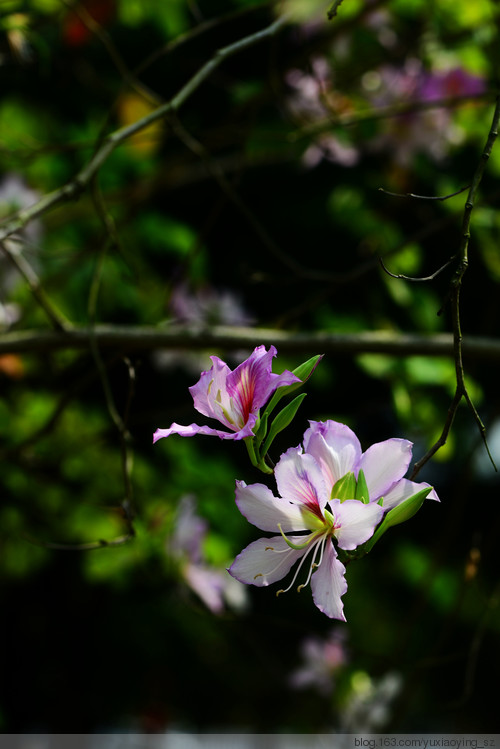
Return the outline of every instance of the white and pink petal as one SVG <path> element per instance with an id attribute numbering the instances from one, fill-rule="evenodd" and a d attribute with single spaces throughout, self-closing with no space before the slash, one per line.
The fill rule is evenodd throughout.
<path id="1" fill-rule="evenodd" d="M 250 544 L 238 555 L 228 571 L 231 575 L 242 583 L 255 585 L 259 587 L 263 587 L 278 581 L 287 575 L 294 563 L 298 560 L 307 552 L 307 548 L 295 550 L 289 547 L 282 535 L 269 538 L 262 538 Z M 293 543 L 299 544 L 304 541 L 304 537 L 289 537 Z"/>
<path id="2" fill-rule="evenodd" d="M 351 429 L 345 425 L 331 420 L 323 422 L 310 422 L 310 428 L 304 433 L 304 448 L 305 452 L 312 455 L 321 467 L 330 492 L 337 480 L 355 469 L 362 453 L 359 440 Z"/>
<path id="3" fill-rule="evenodd" d="M 252 429 L 255 424 L 255 419 L 254 419 L 246 425 L 240 430 L 236 432 L 228 432 L 216 429 L 203 425 L 192 424 L 185 426 L 174 423 L 167 429 L 158 429 L 154 432 L 153 439 L 153 445 L 160 439 L 168 437 L 174 434 L 184 437 L 190 437 L 198 435 L 216 436 L 222 439 L 240 440 L 253 435 Z"/>
<path id="4" fill-rule="evenodd" d="M 434 489 L 426 482 L 418 483 L 406 479 L 402 479 L 383 496 L 383 508 L 385 512 L 400 504 L 408 499 L 423 489 L 429 487 L 431 490 L 427 496 L 427 499 L 438 501 L 440 501 L 438 496 Z"/>
<path id="5" fill-rule="evenodd" d="M 237 429 L 237 425 L 232 426 L 230 422 L 224 417 L 223 410 L 230 408 L 230 398 L 227 392 L 227 379 L 231 372 L 228 366 L 216 356 L 211 356 L 212 366 L 209 370 L 202 372 L 199 381 L 194 385 L 188 388 L 193 398 L 195 408 L 205 416 L 217 419 L 231 428 Z"/>
<path id="6" fill-rule="evenodd" d="M 321 521 L 323 517 L 323 510 L 329 498 L 329 493 L 320 467 L 311 455 L 303 453 L 301 447 L 288 449 L 281 457 L 275 468 L 275 476 L 280 495 L 287 500 L 302 507 L 312 513 Z"/>
<path id="7" fill-rule="evenodd" d="M 366 541 L 372 536 L 384 513 L 384 509 L 375 503 L 365 504 L 358 500 L 347 500 L 343 502 L 335 498 L 330 504 L 331 510 L 334 517 L 335 536 L 340 547 L 345 550 L 352 550 Z"/>
<path id="8" fill-rule="evenodd" d="M 317 570 L 313 573 L 311 580 L 311 589 L 314 602 L 318 609 L 328 617 L 346 621 L 343 609 L 343 604 L 341 598 L 347 591 L 347 583 L 345 579 L 345 568 L 338 558 L 335 550 L 330 540 L 327 539 L 323 553 L 323 557 L 320 565 Z"/>
<path id="9" fill-rule="evenodd" d="M 371 445 L 362 456 L 358 468 L 363 470 L 368 488 L 370 501 L 375 501 L 386 494 L 405 474 L 411 461 L 413 445 L 409 440 L 394 438 Z"/>
<path id="10" fill-rule="evenodd" d="M 236 481 L 236 503 L 242 515 L 252 524 L 264 531 L 277 532 L 279 523 L 283 532 L 299 531 L 306 530 L 300 507 L 280 497 L 275 497 L 269 488 L 262 484 L 247 485 L 244 481 Z"/>

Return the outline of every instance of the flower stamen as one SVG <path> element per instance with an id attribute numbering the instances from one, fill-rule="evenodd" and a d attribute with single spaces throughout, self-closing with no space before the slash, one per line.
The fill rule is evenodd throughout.
<path id="1" fill-rule="evenodd" d="M 325 535 L 323 539 L 318 540 L 314 547 L 315 549 L 312 563 L 310 567 L 309 573 L 305 582 L 297 587 L 297 592 L 299 592 L 305 587 L 309 584 L 312 575 L 315 569 L 319 567 L 322 561 L 324 548 L 328 537 Z M 318 562 L 314 561 L 318 547 L 320 547 L 319 556 L 320 558 Z"/>
<path id="2" fill-rule="evenodd" d="M 296 544 L 289 540 L 282 530 L 280 522 L 278 523 L 278 527 L 281 534 L 283 538 L 289 547 L 295 550 L 301 550 L 307 547 L 314 537 L 323 531 L 315 531 L 310 534 L 302 544 Z"/>
<path id="3" fill-rule="evenodd" d="M 284 562 L 285 564 L 287 556 L 281 559 L 275 567 L 266 573 L 270 575 L 277 571 Z M 267 547 L 267 549 L 279 554 L 285 552 L 288 554 L 292 553 L 290 549 L 276 550 L 271 547 Z M 262 573 L 258 573 L 254 578 L 265 575 Z"/>
<path id="4" fill-rule="evenodd" d="M 287 593 L 294 585 L 300 571 L 304 563 L 310 552 L 315 550 L 320 542 L 321 544 L 321 539 L 319 539 L 314 543 L 312 544 L 303 556 L 296 570 L 292 580 L 286 589 L 281 589 L 276 593 L 277 597 L 280 593 Z M 307 582 L 305 584 L 309 581 L 311 572 L 308 576 Z M 313 563 L 314 559 L 315 554 L 313 554 Z"/>

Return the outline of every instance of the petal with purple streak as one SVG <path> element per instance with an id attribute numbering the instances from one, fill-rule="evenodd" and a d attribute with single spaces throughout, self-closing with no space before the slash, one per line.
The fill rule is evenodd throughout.
<path id="1" fill-rule="evenodd" d="M 320 468 L 312 456 L 306 454 L 299 448 L 289 448 L 282 456 L 275 469 L 275 476 L 280 495 L 289 501 L 310 511 L 316 516 L 320 522 L 324 522 L 323 510 L 329 497 L 328 491 Z"/>

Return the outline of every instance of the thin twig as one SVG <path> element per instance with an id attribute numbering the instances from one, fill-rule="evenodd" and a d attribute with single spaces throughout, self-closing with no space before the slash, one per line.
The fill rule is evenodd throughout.
<path id="1" fill-rule="evenodd" d="M 324 280 L 325 275 L 319 271 L 310 271 L 304 268 L 279 247 L 263 225 L 247 204 L 242 199 L 232 184 L 228 180 L 219 163 L 213 159 L 203 144 L 188 132 L 177 117 L 173 117 L 169 119 L 173 131 L 186 146 L 201 159 L 209 173 L 217 183 L 226 197 L 239 211 L 246 220 L 264 246 L 296 276 L 310 278 L 311 274 Z"/>
<path id="2" fill-rule="evenodd" d="M 338 9 L 343 1 L 344 0 L 334 0 L 334 1 L 330 6 L 327 11 L 327 16 L 328 20 L 333 20 L 333 18 L 337 16 Z"/>
<path id="3" fill-rule="evenodd" d="M 429 196 L 419 195 L 412 193 L 403 193 L 403 194 L 391 192 L 381 187 L 378 190 L 389 196 L 401 198 L 412 198 L 421 200 L 438 201 L 445 201 L 460 194 L 464 192 L 468 189 L 470 189 L 471 185 L 467 185 L 455 192 L 444 196 Z"/>
<path id="4" fill-rule="evenodd" d="M 497 99 L 489 134 L 478 165 L 474 174 L 465 205 L 462 226 L 462 236 L 458 254 L 459 262 L 450 286 L 449 299 L 451 308 L 452 320 L 454 356 L 456 376 L 456 388 L 454 396 L 450 405 L 443 430 L 439 438 L 425 455 L 415 464 L 412 474 L 413 479 L 425 463 L 445 444 L 459 405 L 463 398 L 471 411 L 480 433 L 488 455 L 496 472 L 497 469 L 487 444 L 485 427 L 473 403 L 466 386 L 463 362 L 463 345 L 460 316 L 460 292 L 463 277 L 468 267 L 468 250 L 470 235 L 471 216 L 474 205 L 476 194 L 497 136 L 500 119 L 500 94 Z"/>
<path id="5" fill-rule="evenodd" d="M 456 255 L 453 255 L 448 261 L 432 274 L 428 276 L 424 277 L 411 277 L 404 274 L 395 274 L 388 270 L 388 269 L 384 263 L 382 256 L 379 259 L 380 264 L 385 272 L 391 277 L 396 279 L 400 279 L 412 282 L 427 282 L 433 280 L 443 271 L 456 259 Z"/>
<path id="6" fill-rule="evenodd" d="M 456 709 L 464 706 L 473 694 L 479 652 L 482 645 L 493 614 L 500 604 L 500 584 L 497 584 L 488 599 L 477 626 L 468 650 L 462 695 L 458 699 L 446 704 L 449 709 Z"/>
<path id="7" fill-rule="evenodd" d="M 0 449 L 0 460 L 7 461 L 12 459 L 27 448 L 41 441 L 55 429 L 70 403 L 74 400 L 76 396 L 87 388 L 97 377 L 95 370 L 90 370 L 66 391 L 62 395 L 44 424 L 43 424 L 23 440 L 3 449 Z M 113 364 L 114 358 L 108 365 Z"/>
<path id="8" fill-rule="evenodd" d="M 121 417 L 116 406 L 106 369 L 103 361 L 95 334 L 95 325 L 97 313 L 97 303 L 104 259 L 109 246 L 119 247 L 119 240 L 113 218 L 107 210 L 95 175 L 91 183 L 91 193 L 97 213 L 106 231 L 106 237 L 94 275 L 89 295 L 88 310 L 90 325 L 90 348 L 99 373 L 105 397 L 108 412 L 117 430 L 119 436 L 122 466 L 122 472 L 125 490 L 121 504 L 129 529 L 129 535 L 134 535 L 133 520 L 133 487 L 131 477 L 133 462 L 133 456 L 130 447 L 131 438 L 125 419 Z M 135 372 L 132 376 L 133 368 L 129 364 L 130 387 L 126 410 L 128 416 L 130 402 L 133 390 L 132 384 L 135 380 Z"/>
<path id="9" fill-rule="evenodd" d="M 179 35 L 159 49 L 153 52 L 134 69 L 133 73 L 137 76 L 163 57 L 167 56 L 180 46 L 215 28 L 233 20 L 255 12 L 271 5 L 272 0 L 264 0 L 262 2 L 247 8 L 241 8 L 229 12 L 224 15 L 202 21 L 195 27 Z"/>
<path id="10" fill-rule="evenodd" d="M 60 0 L 68 9 L 77 15 L 80 20 L 88 30 L 98 38 L 105 48 L 110 58 L 121 76 L 127 85 L 139 95 L 151 104 L 157 107 L 160 102 L 159 97 L 137 78 L 135 74 L 129 70 L 126 64 L 108 33 L 104 29 L 81 3 L 75 3 L 68 0 Z"/>
<path id="11" fill-rule="evenodd" d="M 89 294 L 88 307 L 88 312 L 90 324 L 89 330 L 90 334 L 89 340 L 90 348 L 100 375 L 109 414 L 120 435 L 124 433 L 124 426 L 121 417 L 117 411 L 104 364 L 100 355 L 99 348 L 94 333 L 97 310 L 97 302 L 103 265 L 109 244 L 115 242 L 114 222 L 105 209 L 96 180 L 93 178 L 91 192 L 96 211 L 104 225 L 108 235 L 101 250 L 96 268 L 94 272 Z"/>
<path id="12" fill-rule="evenodd" d="M 330 131 L 335 127 L 342 128 L 352 127 L 368 122 L 374 122 L 391 118 L 400 117 L 436 109 L 448 109 L 474 101 L 487 103 L 494 97 L 490 91 L 485 93 L 445 97 L 438 99 L 406 102 L 389 105 L 385 107 L 371 108 L 352 114 L 332 114 L 323 120 L 312 122 L 288 134 L 287 138 L 288 142 L 294 142 Z"/>
<path id="13" fill-rule="evenodd" d="M 33 296 L 39 305 L 45 312 L 54 329 L 61 332 L 68 330 L 68 322 L 56 308 L 46 294 L 36 273 L 24 256 L 21 251 L 15 251 L 10 247 L 13 242 L 13 238 L 9 241 L 0 241 L 0 250 L 4 253 L 20 274 L 25 280 Z"/>
<path id="14" fill-rule="evenodd" d="M 107 136 L 89 161 L 70 182 L 46 195 L 34 205 L 20 211 L 10 220 L 5 222 L 0 234 L 0 242 L 21 229 L 35 218 L 51 210 L 62 203 L 79 197 L 116 148 L 132 136 L 170 114 L 177 112 L 190 97 L 212 74 L 220 65 L 234 55 L 270 38 L 283 28 L 288 21 L 288 17 L 284 15 L 277 19 L 266 28 L 251 34 L 225 47 L 219 49 L 187 82 L 174 97 L 140 119 L 113 132 Z"/>

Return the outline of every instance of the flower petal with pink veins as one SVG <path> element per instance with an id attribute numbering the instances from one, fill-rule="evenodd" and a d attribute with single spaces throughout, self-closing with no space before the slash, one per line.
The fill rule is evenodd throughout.
<path id="1" fill-rule="evenodd" d="M 314 602 L 318 609 L 328 617 L 346 621 L 343 611 L 343 604 L 340 598 L 347 592 L 347 583 L 345 579 L 345 568 L 338 558 L 332 543 L 328 540 L 325 545 L 322 562 L 311 578 L 311 589 Z"/>
<path id="2" fill-rule="evenodd" d="M 328 501 L 329 495 L 320 467 L 311 455 L 304 454 L 300 447 L 288 449 L 281 457 L 275 469 L 275 476 L 279 492 L 281 496 L 311 512 L 322 522 L 324 522 L 323 509 Z"/>
<path id="3" fill-rule="evenodd" d="M 156 429 L 153 442 L 174 434 L 189 437 L 199 434 L 239 440 L 254 436 L 253 430 L 259 414 L 259 410 L 278 387 L 302 382 L 293 372 L 286 371 L 281 374 L 271 373 L 272 359 L 277 353 L 273 345 L 267 352 L 264 346 L 258 346 L 249 358 L 240 364 L 235 370 L 231 371 L 227 364 L 216 356 L 211 356 L 212 366 L 209 370 L 202 372 L 199 381 L 189 388 L 196 409 L 205 416 L 216 419 L 230 430 L 229 433 L 209 427 L 196 425 L 182 426 L 174 423 L 168 429 Z"/>

